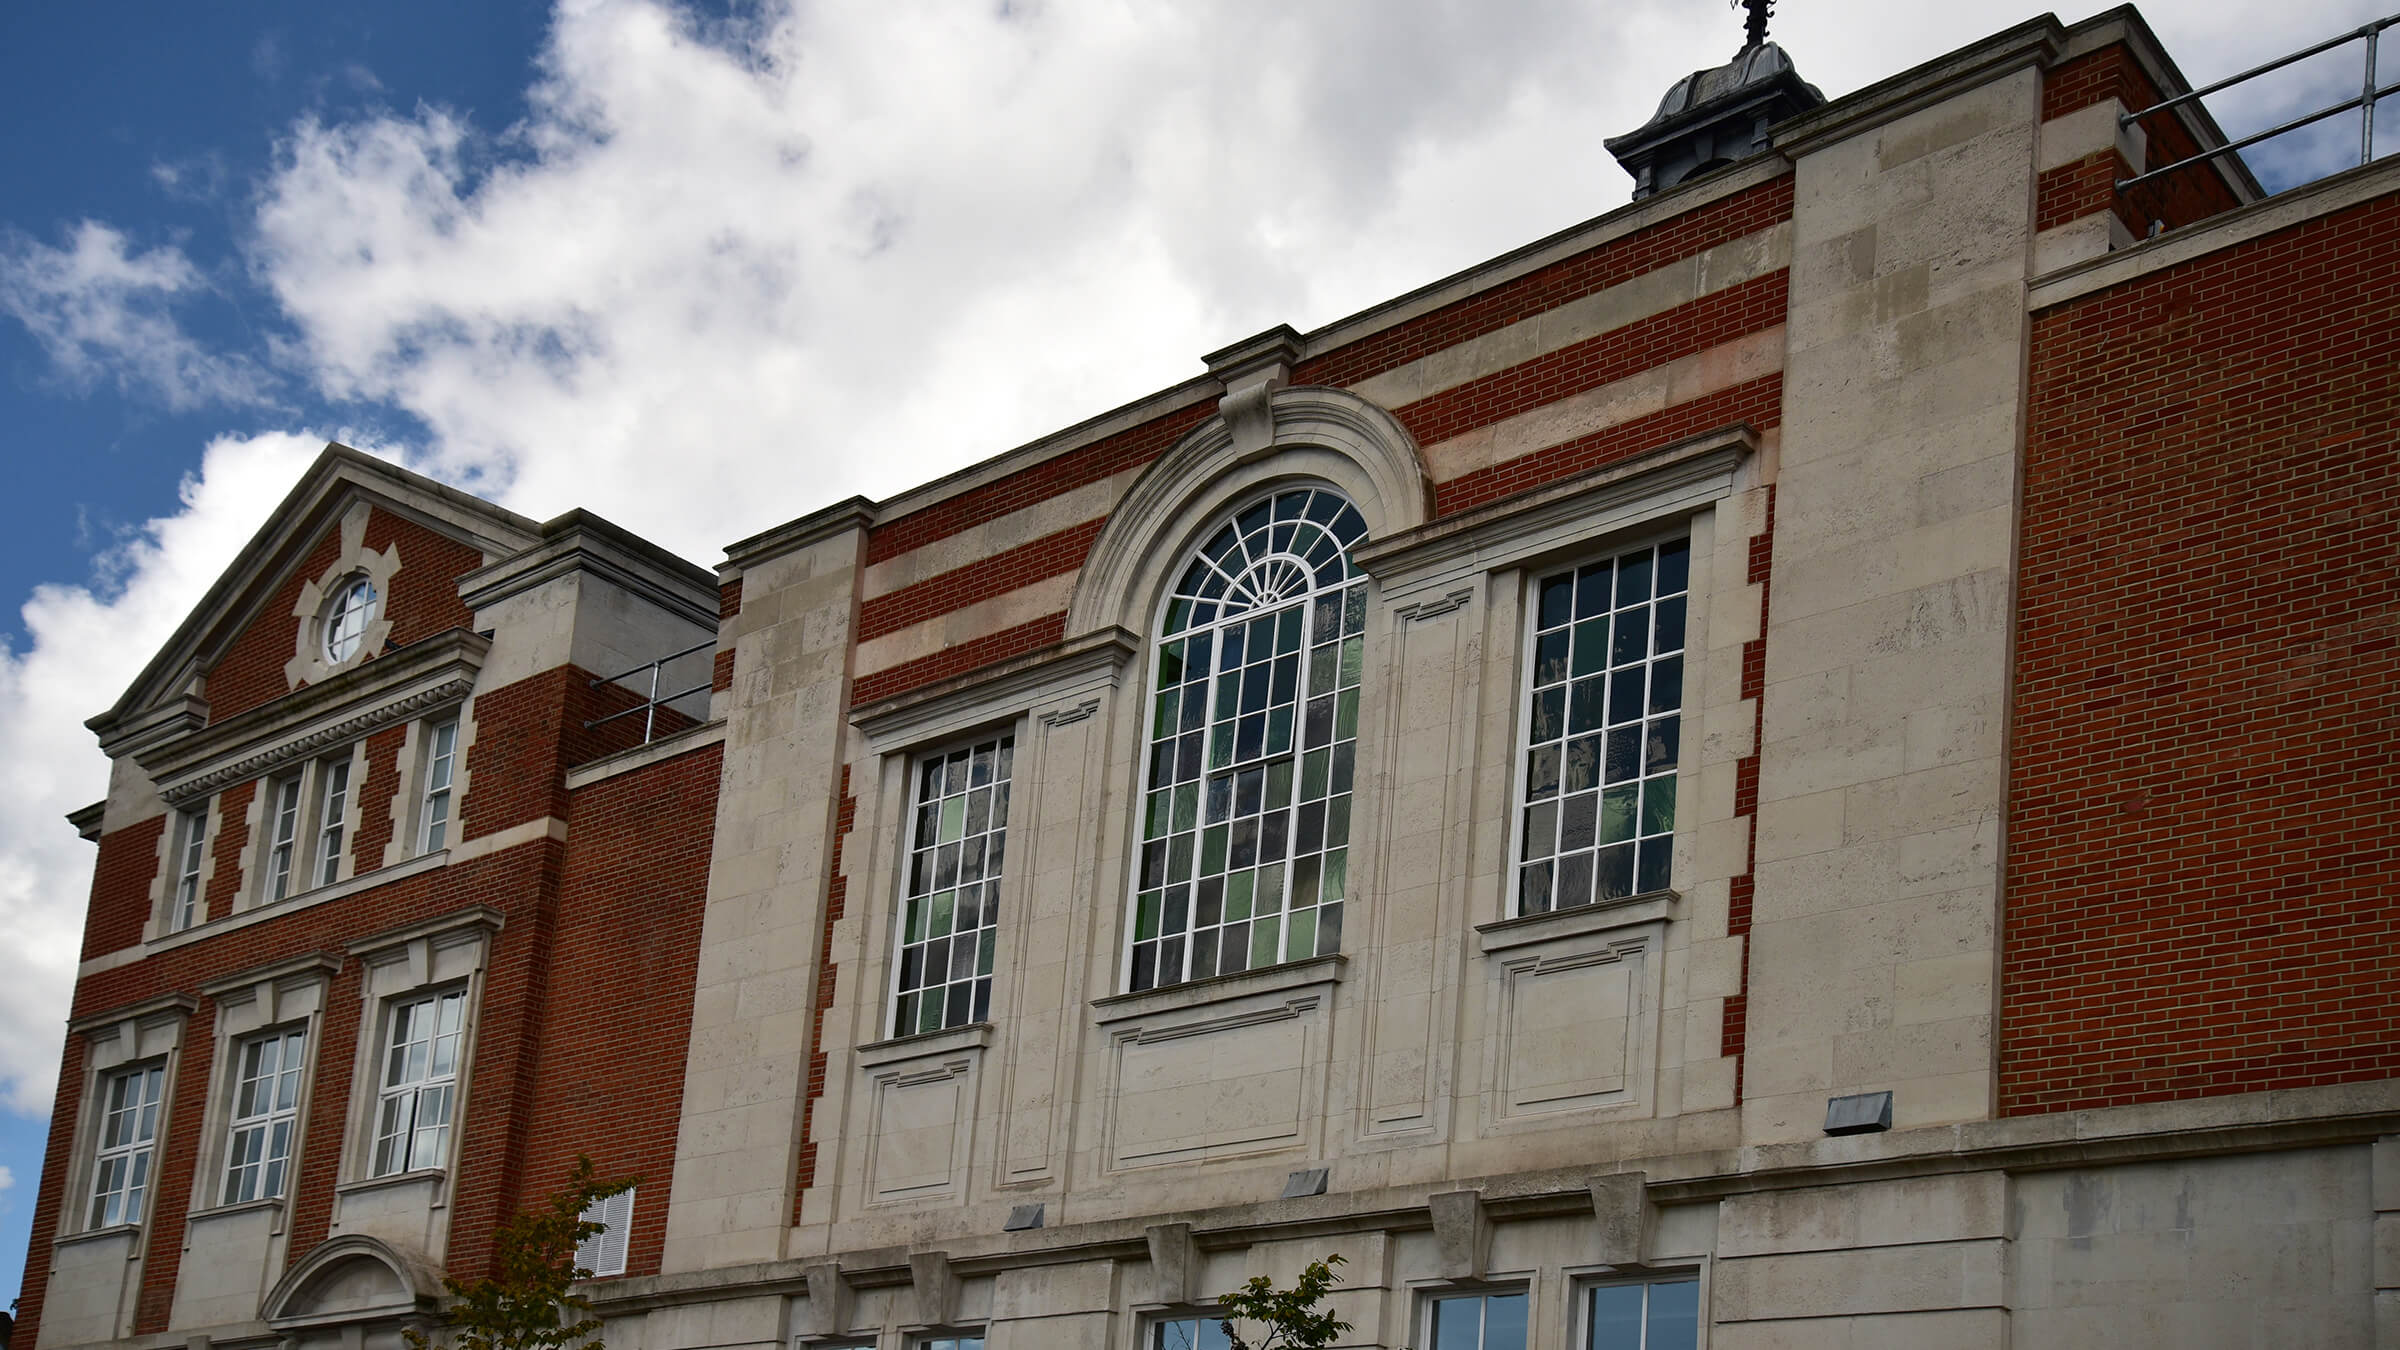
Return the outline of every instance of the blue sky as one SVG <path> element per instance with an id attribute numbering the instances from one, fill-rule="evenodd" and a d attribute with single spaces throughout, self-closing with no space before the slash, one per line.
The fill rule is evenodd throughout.
<path id="1" fill-rule="evenodd" d="M 888 493 L 1198 372 L 1199 354 L 1280 321 L 1307 328 L 1622 203 L 1628 185 L 1597 143 L 1644 120 L 1670 75 L 1732 55 L 1740 20 L 1712 0 L 1365 0 L 1344 4 L 893 3 L 676 5 L 665 1 L 251 3 L 239 6 L 18 4 L 0 10 L 0 446 L 13 490 L 0 497 L 0 752 L 17 770 L 0 789 L 0 1185 L 0 1291 L 18 1284 L 91 854 L 59 815 L 102 794 L 106 770 L 79 722 L 111 701 L 327 438 L 339 436 L 542 516 L 585 505 L 710 564 L 719 545 L 852 492 Z M 1836 95 L 2016 21 L 2018 13 L 1879 0 L 1789 4 L 1775 31 L 1808 77 Z M 2189 0 L 2151 15 L 2189 75 L 2203 81 L 2372 17 L 2373 2 L 2291 0 L 2271 34 L 2241 0 Z M 2331 56 L 2222 110 L 2247 126 L 2356 82 L 2351 56 Z M 2338 162 L 2346 120 L 2266 166 L 2283 179 Z"/>

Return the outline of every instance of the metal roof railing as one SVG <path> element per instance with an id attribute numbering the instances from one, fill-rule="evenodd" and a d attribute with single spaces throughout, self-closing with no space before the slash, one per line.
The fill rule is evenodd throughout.
<path id="1" fill-rule="evenodd" d="M 613 675 L 593 679 L 589 685 L 595 689 L 621 681 L 644 671 L 648 671 L 648 694 L 642 703 L 584 722 L 584 729 L 589 730 L 621 718 L 637 714 L 644 715 L 642 744 L 649 744 L 655 737 L 657 711 L 679 700 L 711 691 L 713 686 L 713 668 L 709 678 L 694 686 L 662 696 L 659 691 L 662 670 L 669 663 L 715 647 L 718 639 L 713 636 L 691 646 Z"/>
<path id="2" fill-rule="evenodd" d="M 2394 14 L 2217 82 L 2119 117 L 2120 127 L 2131 126 L 2151 116 L 2245 82 L 2354 41 L 2364 41 L 2363 77 L 2360 94 L 2261 131 L 2115 183 L 2118 192 L 2196 164 L 2239 152 L 2242 148 L 2303 128 L 2357 107 L 2362 110 L 2360 129 L 2360 164 L 2374 159 L 2374 118 L 2377 101 L 2400 92 L 2400 82 L 2377 85 L 2377 58 L 2380 33 L 2400 23 L 2400 14 Z"/>

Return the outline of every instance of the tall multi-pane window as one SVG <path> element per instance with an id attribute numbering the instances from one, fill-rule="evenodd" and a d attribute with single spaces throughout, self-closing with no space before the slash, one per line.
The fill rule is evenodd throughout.
<path id="1" fill-rule="evenodd" d="M 984 1336 L 978 1333 L 965 1335 L 940 1334 L 912 1342 L 912 1350 L 984 1350 L 986 1342 Z"/>
<path id="2" fill-rule="evenodd" d="M 268 902 L 280 901 L 291 893 L 292 874 L 296 863 L 302 783 L 298 774 L 271 783 L 269 791 L 270 833 L 271 844 L 267 863 L 264 895 Z"/>
<path id="3" fill-rule="evenodd" d="M 1596 1285 L 1587 1290 L 1584 1350 L 1694 1350 L 1698 1343 L 1699 1302 L 1697 1277 L 1643 1283 Z"/>
<path id="4" fill-rule="evenodd" d="M 316 846 L 315 881 L 317 885 L 328 885 L 338 880 L 345 831 L 344 820 L 346 811 L 351 762 L 345 757 L 327 761 L 322 766 Z"/>
<path id="5" fill-rule="evenodd" d="M 305 1031 L 292 1029 L 242 1041 L 238 1053 L 222 1203 L 231 1204 L 283 1195 L 295 1133 Z"/>
<path id="6" fill-rule="evenodd" d="M 445 1165 L 454 1100 L 465 1003 L 464 991 L 452 991 L 395 1005 L 391 1010 L 386 1054 L 379 1093 L 372 1171 L 377 1176 Z"/>
<path id="7" fill-rule="evenodd" d="M 451 811 L 453 773 L 458 723 L 453 719 L 433 726 L 428 730 L 421 812 L 421 852 L 433 852 L 445 847 Z"/>
<path id="8" fill-rule="evenodd" d="M 105 1081 L 88 1225 L 91 1229 L 140 1221 L 150 1185 L 163 1079 L 163 1066 L 152 1065 L 113 1073 Z"/>
<path id="9" fill-rule="evenodd" d="M 200 920 L 201 881 L 208 810 L 204 807 L 177 812 L 175 881 L 170 904 L 169 929 L 176 932 L 189 927 Z"/>
<path id="10" fill-rule="evenodd" d="M 1536 585 L 1515 912 L 1529 914 L 1664 889 L 1671 878 L 1690 542 L 1678 539 L 1544 577 Z"/>
<path id="11" fill-rule="evenodd" d="M 1363 656 L 1365 580 L 1348 556 L 1367 531 L 1357 509 L 1329 489 L 1285 490 L 1247 505 L 1207 541 L 1182 574 L 1161 621 L 1149 712 L 1150 743 L 1134 889 L 1128 989 L 1139 990 L 1338 951 L 1348 882 L 1348 845 Z"/>
<path id="12" fill-rule="evenodd" d="M 1430 1350 L 1526 1350 L 1528 1343 L 1528 1295 L 1521 1290 L 1447 1296 L 1432 1300 L 1429 1311 Z"/>
<path id="13" fill-rule="evenodd" d="M 1231 1342 L 1223 1329 L 1223 1320 L 1215 1316 L 1196 1316 L 1160 1320 L 1153 1323 L 1147 1350 L 1230 1350 Z"/>
<path id="14" fill-rule="evenodd" d="M 1013 736 L 1003 736 L 922 760 L 917 766 L 891 1034 L 901 1036 L 983 1021 L 988 1017 L 996 935 L 997 901 L 1004 864 L 1013 761 Z"/>

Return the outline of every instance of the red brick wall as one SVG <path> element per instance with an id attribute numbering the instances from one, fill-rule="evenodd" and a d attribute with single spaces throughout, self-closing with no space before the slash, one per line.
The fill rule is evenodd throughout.
<path id="1" fill-rule="evenodd" d="M 946 572 L 867 600 L 859 606 L 857 641 L 864 642 L 1045 578 L 1080 570 L 1105 522 L 1104 518 L 1086 522 L 977 560 L 973 565 Z"/>
<path id="2" fill-rule="evenodd" d="M 389 642 L 402 646 L 471 623 L 472 616 L 457 596 L 457 578 L 483 564 L 480 551 L 380 508 L 371 511 L 364 535 L 365 546 L 378 551 L 397 545 L 401 563 L 383 600 L 384 614 L 393 624 Z M 221 721 L 290 692 L 284 672 L 296 649 L 298 619 L 292 612 L 303 586 L 319 578 L 340 556 L 339 526 L 329 526 L 325 536 L 309 549 L 298 566 L 276 586 L 247 627 L 208 672 L 206 689 L 211 721 Z"/>
<path id="3" fill-rule="evenodd" d="M 1746 938 L 1752 927 L 1760 763 L 1755 747 L 1762 745 L 1765 672 L 1765 634 L 1768 630 L 1775 521 L 1776 487 L 1769 483 L 1762 531 L 1750 537 L 1747 582 L 1759 588 L 1759 636 L 1742 644 L 1741 697 L 1753 701 L 1753 753 L 1737 760 L 1735 815 L 1743 820 L 1747 836 L 1744 871 L 1730 880 L 1727 935 Z M 1749 959 L 1746 944 L 1738 992 L 1725 999 L 1721 1025 L 1721 1055 L 1735 1058 L 1734 1100 L 1741 1103 L 1746 1083 L 1746 1020 Z"/>
<path id="4" fill-rule="evenodd" d="M 588 729 L 584 722 L 642 703 L 642 698 L 617 684 L 594 686 L 592 673 L 570 665 L 556 667 L 503 687 L 478 693 L 473 703 L 474 739 L 467 752 L 468 779 L 460 813 L 459 840 L 476 838 L 548 816 L 565 817 L 567 806 L 566 769 L 642 743 L 644 717 L 637 713 Z M 689 727 L 692 720 L 663 707 L 659 712 L 658 734 Z"/>
<path id="5" fill-rule="evenodd" d="M 1441 483 L 1436 490 L 1436 514 L 1450 515 L 1583 472 L 1639 456 L 1680 439 L 1739 423 L 1763 430 L 1780 425 L 1782 374 L 1777 372 L 1496 465 Z"/>
<path id="6" fill-rule="evenodd" d="M 2388 197 L 2126 283 L 2038 315 L 2034 323 L 2011 781 L 2000 1072 L 2002 1110 L 2017 1114 L 2383 1078 L 2400 1071 L 2400 893 L 2391 882 L 2400 857 L 2400 485 L 2400 198 Z"/>
<path id="7" fill-rule="evenodd" d="M 535 1205 L 557 1188 L 578 1153 L 591 1155 L 603 1177 L 640 1176 L 627 1274 L 656 1274 L 661 1259 L 722 757 L 721 747 L 713 745 L 576 790 L 552 946 L 540 1061 L 531 1081 L 529 1128 L 517 1206 Z"/>
<path id="8" fill-rule="evenodd" d="M 101 835 L 82 952 L 85 959 L 139 944 L 152 911 L 151 888 L 161 866 L 159 846 L 172 815 L 163 815 Z"/>

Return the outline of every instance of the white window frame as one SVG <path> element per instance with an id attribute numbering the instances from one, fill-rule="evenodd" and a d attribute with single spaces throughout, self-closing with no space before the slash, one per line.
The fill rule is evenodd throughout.
<path id="1" fill-rule="evenodd" d="M 381 1177 L 446 1168 L 453 1149 L 458 1121 L 460 1070 L 466 1051 L 467 987 L 459 985 L 393 998 L 384 1008 L 375 1067 L 376 1087 L 369 1139 L 368 1176 Z M 432 1031 L 420 1040 L 414 1029 L 414 1016 L 420 1009 L 435 1019 Z M 440 1122 L 427 1126 L 423 1113 L 428 1099 L 440 1101 Z M 412 1070 L 412 1048 L 423 1045 L 424 1067 Z M 441 1067 L 442 1042 L 448 1041 L 447 1067 Z"/>
<path id="2" fill-rule="evenodd" d="M 205 802 L 198 807 L 181 809 L 176 814 L 176 838 L 173 847 L 173 868 L 168 897 L 167 932 L 178 932 L 195 925 L 203 920 L 202 874 L 204 869 L 210 810 Z"/>
<path id="3" fill-rule="evenodd" d="M 1186 1350 L 1179 1346 L 1169 1346 L 1164 1338 L 1168 1326 L 1186 1323 L 1195 1323 L 1195 1335 L 1188 1350 L 1224 1350 L 1228 1343 L 1222 1332 L 1214 1329 L 1226 1316 L 1222 1309 L 1198 1311 L 1187 1309 L 1182 1311 L 1154 1313 L 1144 1322 L 1138 1350 Z"/>
<path id="4" fill-rule="evenodd" d="M 603 1230 L 579 1241 L 575 1255 L 575 1266 L 594 1278 L 620 1276 L 626 1272 L 637 1187 L 592 1202 L 581 1214 L 583 1221 L 602 1225 Z"/>
<path id="5" fill-rule="evenodd" d="M 1543 909 L 1525 909 L 1524 878 L 1526 869 L 1527 793 L 1536 716 L 1537 645 L 1541 630 L 1540 598 L 1543 581 L 1590 566 L 1680 541 L 1694 544 L 1694 530 L 1689 518 L 1607 542 L 1600 542 L 1570 558 L 1523 568 L 1520 664 L 1516 677 L 1516 723 L 1510 739 L 1511 755 L 1508 844 L 1502 889 L 1503 917 L 1514 918 L 1559 911 L 1556 873 L 1552 873 L 1548 903 Z M 1689 641 L 1699 602 L 1693 572 L 1697 554 L 1687 551 L 1683 646 L 1677 650 L 1679 691 L 1676 715 L 1679 745 L 1691 743 L 1693 650 Z M 1678 800 L 1668 830 L 1656 835 L 1668 859 L 1661 889 L 1672 888 L 1675 880 L 1674 849 L 1685 813 Z M 1675 767 L 1662 774 L 1636 773 L 1637 785 L 1655 777 L 1676 784 L 1671 791 L 1679 798 L 1684 787 L 1679 748 Z M 1637 814 L 1632 895 L 1642 894 L 1639 819 Z M 1591 881 L 1592 899 L 1562 908 L 1577 909 L 1618 897 L 1600 897 L 1596 873 Z M 1595 766 L 1595 802 L 1605 802 L 1604 772 Z M 1645 657 L 1641 668 L 1651 671 L 1663 658 L 1655 653 Z M 1646 712 L 1631 725 L 1647 728 L 1653 718 Z M 1654 577 L 1649 605 L 1655 622 L 1656 594 Z M 1609 668 L 1606 663 L 1593 679 L 1606 681 Z M 1604 721 L 1598 733 L 1604 743 L 1611 726 Z M 1554 821 L 1551 828 L 1554 842 L 1561 827 Z M 1563 802 L 1567 794 L 1562 790 L 1551 800 Z M 1548 856 L 1559 856 L 1555 845 Z"/>
<path id="6" fill-rule="evenodd" d="M 327 602 L 321 624 L 321 644 L 323 657 L 329 666 L 340 667 L 357 657 L 364 646 L 367 633 L 380 611 L 381 593 L 365 572 L 351 572 L 338 581 Z M 356 603 L 351 603 L 364 589 L 364 597 Z M 343 642 L 349 643 L 347 650 L 339 649 Z M 355 617 L 355 628 L 347 626 Z"/>
<path id="7" fill-rule="evenodd" d="M 988 1338 L 988 1327 L 971 1331 L 940 1331 L 925 1333 L 911 1338 L 908 1343 L 910 1350 L 986 1350 Z"/>
<path id="8" fill-rule="evenodd" d="M 1489 1300 L 1498 1297 L 1515 1297 L 1524 1300 L 1526 1347 L 1530 1350 L 1533 1339 L 1534 1315 L 1533 1288 L 1527 1284 L 1493 1286 L 1425 1291 L 1419 1298 L 1420 1343 L 1428 1350 L 1496 1350 L 1489 1343 Z M 1476 1345 L 1463 1347 L 1443 1344 L 1436 1337 L 1438 1309 L 1442 1303 L 1474 1301 L 1484 1304 L 1478 1324 Z"/>
<path id="9" fill-rule="evenodd" d="M 353 754 L 346 750 L 343 754 L 319 761 L 314 768 L 318 781 L 314 795 L 316 804 L 311 869 L 314 886 L 330 885 L 340 880 L 347 830 L 347 814 L 352 794 Z"/>
<path id="10" fill-rule="evenodd" d="M 1694 1350 L 1707 1345 L 1708 1327 L 1705 1281 L 1699 1268 L 1655 1271 L 1628 1277 L 1582 1279 L 1572 1282 L 1573 1297 L 1571 1346 L 1576 1350 L 1665 1350 L 1650 1344 L 1650 1297 L 1656 1287 L 1687 1284 L 1693 1287 L 1694 1311 Z M 1595 1329 L 1591 1320 L 1592 1306 L 1599 1290 L 1637 1287 L 1643 1291 L 1644 1303 L 1642 1338 L 1638 1347 L 1594 1347 Z"/>
<path id="11" fill-rule="evenodd" d="M 106 1071 L 99 1079 L 96 1103 L 98 1109 L 91 1179 L 84 1198 L 85 1229 L 94 1230 L 143 1223 L 157 1188 L 157 1145 L 165 1107 L 165 1061 L 151 1061 Z M 127 1126 L 123 1137 L 115 1137 L 120 1124 Z M 121 1096 L 127 1089 L 136 1094 L 128 1101 Z M 122 1167 L 112 1179 L 112 1164 Z"/>
<path id="12" fill-rule="evenodd" d="M 297 770 L 268 779 L 266 799 L 261 818 L 265 845 L 259 894 L 260 905 L 276 904 L 296 894 L 291 884 L 295 874 L 306 874 L 302 851 L 301 808 L 306 799 L 306 772 Z"/>
<path id="13" fill-rule="evenodd" d="M 1012 724 L 910 756 L 907 762 L 907 796 L 903 828 L 905 839 L 896 882 L 898 897 L 894 912 L 891 968 L 881 1024 L 894 1039 L 988 1021 L 997 946 L 999 895 L 1004 888 L 1007 832 L 1016 796 L 1014 789 L 1015 728 Z M 964 826 L 974 792 L 988 789 L 991 805 L 980 840 L 987 841 L 979 881 L 983 897 L 977 932 L 975 973 L 965 977 L 946 977 L 937 984 L 922 980 L 915 990 L 902 989 L 906 963 L 912 949 L 920 951 L 957 936 L 955 900 L 952 906 L 951 931 L 942 938 L 910 938 L 913 903 L 922 897 L 928 915 L 938 910 L 937 897 L 944 888 L 932 883 L 921 897 L 912 893 L 921 833 L 919 819 L 925 804 L 920 799 L 926 768 L 964 755 L 971 767 L 974 756 L 988 748 L 993 752 L 993 776 L 988 784 L 958 793 L 943 792 L 937 811 L 953 800 L 960 804 L 962 844 L 966 841 Z M 967 1014 L 954 1022 L 945 1010 L 931 1027 L 924 1024 L 921 1002 L 910 1005 L 915 1024 L 904 1029 L 898 1022 L 904 998 L 938 986 L 946 995 L 954 986 L 969 989 Z M 939 828 L 937 824 L 936 854 L 929 855 L 928 866 L 938 866 Z M 1003 860 L 997 867 L 990 861 L 994 842 Z M 1005 754 L 1011 764 L 1003 778 L 998 762 Z M 997 825 L 990 823 L 991 813 L 1002 817 Z M 949 956 L 950 968 L 956 970 L 956 956 Z"/>
<path id="14" fill-rule="evenodd" d="M 1372 578 L 1353 562 L 1350 578 L 1337 586 L 1309 585 L 1304 597 L 1253 606 L 1237 621 L 1227 621 L 1218 605 L 1208 618 L 1165 631 L 1175 606 L 1185 603 L 1181 581 L 1223 533 L 1252 511 L 1294 493 L 1323 493 L 1362 521 L 1366 518 L 1346 490 L 1328 481 L 1304 481 L 1255 486 L 1210 520 L 1193 545 L 1175 559 L 1164 594 L 1145 632 L 1133 794 L 1135 801 L 1117 988 L 1127 992 L 1173 987 L 1220 974 L 1195 968 L 1197 937 L 1207 931 L 1213 964 L 1221 967 L 1224 934 L 1241 923 L 1248 949 L 1239 970 L 1256 970 L 1339 951 L 1352 893 L 1350 845 L 1356 837 L 1358 731 L 1364 720 L 1364 622 Z M 1286 830 L 1280 860 L 1269 865 L 1263 850 L 1248 868 L 1226 864 L 1210 875 L 1205 863 L 1211 777 L 1241 775 L 1215 764 L 1212 744 L 1217 727 L 1236 728 L 1245 715 L 1220 716 L 1214 705 L 1225 639 L 1251 621 L 1297 608 L 1300 618 L 1288 751 L 1232 761 L 1267 774 L 1288 763 L 1287 798 L 1244 814 L 1235 803 L 1228 828 L 1281 815 Z M 1175 686 L 1187 693 L 1197 685 L 1208 699 L 1198 729 L 1182 728 L 1180 734 L 1198 737 L 1200 759 L 1188 833 L 1171 823 L 1153 840 L 1151 766 L 1161 739 L 1155 724 L 1165 693 L 1159 678 L 1165 645 L 1188 643 L 1204 633 L 1210 645 L 1210 676 L 1203 682 L 1184 670 Z M 1306 763 L 1321 748 L 1335 777 L 1343 749 L 1350 751 L 1351 787 L 1305 797 Z M 1236 879 L 1258 886 L 1274 870 L 1273 954 L 1259 960 L 1260 894 L 1235 899 Z M 1307 742 L 1307 710 L 1319 697 L 1328 700 L 1331 738 L 1315 750 Z M 1326 823 L 1318 851 L 1300 853 L 1303 808 L 1322 804 Z M 1314 614 L 1322 599 L 1341 596 L 1336 633 L 1320 642 Z M 1172 952 L 1175 974 L 1153 967 L 1150 984 L 1136 983 L 1139 948 L 1154 943 L 1158 967 Z M 1202 884 L 1222 878 L 1218 921 L 1202 924 Z M 1159 884 L 1145 887 L 1145 850 L 1162 843 L 1167 859 Z M 1343 683 L 1342 657 L 1354 641 L 1361 658 L 1358 682 Z M 1329 683 L 1321 692 L 1312 679 L 1323 647 L 1332 649 Z M 1177 836 L 1190 838 L 1184 882 L 1177 882 Z M 1295 952 L 1294 918 L 1306 915 L 1308 950 Z M 1161 906 L 1153 938 L 1142 937 L 1150 898 Z M 1310 905 L 1295 905 L 1303 874 L 1312 881 Z M 1344 694 L 1350 695 L 1350 731 L 1340 733 Z M 1331 845 L 1332 816 L 1341 812 L 1341 845 Z M 1221 915 L 1237 903 L 1247 910 L 1244 920 L 1224 920 Z M 1185 891 L 1181 920 L 1172 920 L 1177 890 Z M 1266 708 L 1277 706 L 1270 676 Z M 1245 650 L 1243 670 L 1260 668 Z M 1308 522 L 1329 533 L 1332 522 Z M 1271 729 L 1274 713 L 1260 709 Z"/>
<path id="15" fill-rule="evenodd" d="M 455 792 L 458 740 L 463 722 L 456 713 L 426 722 L 418 810 L 418 853 L 429 853 L 441 850 L 450 844 L 449 833 L 455 822 Z"/>
<path id="16" fill-rule="evenodd" d="M 303 1025 L 277 1028 L 241 1038 L 232 1044 L 231 1087 L 225 1148 L 218 1195 L 222 1206 L 279 1198 L 288 1193 L 297 1147 L 300 1105 L 305 1099 L 308 1029 Z M 264 1082 L 268 1095 L 262 1106 L 251 1098 L 255 1087 Z M 275 1063 L 265 1064 L 271 1050 Z"/>

